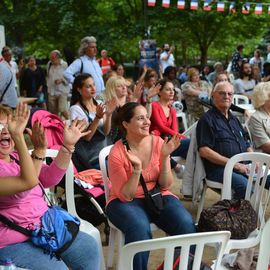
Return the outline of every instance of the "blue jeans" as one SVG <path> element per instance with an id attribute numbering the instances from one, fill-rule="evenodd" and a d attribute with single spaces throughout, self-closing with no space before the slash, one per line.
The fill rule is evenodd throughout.
<path id="1" fill-rule="evenodd" d="M 182 139 L 181 142 L 180 146 L 175 150 L 171 153 L 172 158 L 174 156 L 181 157 L 185 159 L 186 159 L 186 158 L 190 143 L 190 139 L 188 138 L 184 139 Z M 171 168 L 174 168 L 177 164 L 177 162 L 175 160 L 171 159 L 170 161 L 171 165 Z"/>
<path id="2" fill-rule="evenodd" d="M 244 199 L 247 185 L 247 181 L 248 177 L 247 175 L 236 172 L 233 172 L 232 175 L 232 188 L 234 192 L 234 199 Z M 223 183 L 223 180 L 224 168 L 218 168 L 208 173 L 207 177 L 209 180 L 221 183 Z M 270 175 L 268 175 L 265 186 L 265 188 L 269 189 L 270 181 Z"/>
<path id="3" fill-rule="evenodd" d="M 136 241 L 151 239 L 152 237 L 150 226 L 151 222 L 155 223 L 158 227 L 170 235 L 175 235 L 193 233 L 196 231 L 192 218 L 189 212 L 185 209 L 177 198 L 171 195 L 164 196 L 164 207 L 159 216 L 151 220 L 145 209 L 144 203 L 144 199 L 135 199 L 130 202 L 122 202 L 118 199 L 111 201 L 106 208 L 106 212 L 110 221 L 125 234 L 125 244 Z M 143 252 L 136 254 L 133 263 L 134 270 L 146 270 L 149 252 Z"/>
<path id="4" fill-rule="evenodd" d="M 0 249 L 0 261 L 3 261 L 7 258 L 11 258 L 13 262 L 16 266 L 33 270 L 50 270 L 54 269 L 61 270 L 68 270 L 68 267 L 74 270 L 96 270 L 100 269 L 100 260 L 97 243 L 91 236 L 83 232 L 79 232 L 76 238 L 70 247 L 60 255 L 62 260 L 58 260 L 54 257 L 50 259 L 50 255 L 44 253 L 43 249 L 37 247 L 30 241 L 25 242 L 11 245 L 4 248 Z"/>

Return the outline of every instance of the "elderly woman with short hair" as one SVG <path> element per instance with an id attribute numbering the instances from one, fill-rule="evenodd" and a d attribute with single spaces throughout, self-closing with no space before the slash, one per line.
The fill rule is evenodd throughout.
<path id="1" fill-rule="evenodd" d="M 199 119 L 203 115 L 204 111 L 203 105 L 200 103 L 198 98 L 201 94 L 205 93 L 205 95 L 209 95 L 211 91 L 211 85 L 209 84 L 205 81 L 200 80 L 199 70 L 195 68 L 190 68 L 188 71 L 188 81 L 186 82 L 181 86 L 182 92 L 184 96 L 187 108 L 187 111 L 195 121 Z"/>
<path id="2" fill-rule="evenodd" d="M 249 121 L 249 126 L 255 148 L 260 150 L 266 153 L 270 153 L 270 82 L 261 82 L 254 88 L 254 92 L 252 98 L 252 103 L 255 107 L 256 111 L 251 117 Z"/>

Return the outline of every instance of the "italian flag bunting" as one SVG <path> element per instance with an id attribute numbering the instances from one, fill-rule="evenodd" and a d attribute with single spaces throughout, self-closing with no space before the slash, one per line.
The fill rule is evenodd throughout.
<path id="1" fill-rule="evenodd" d="M 236 12 L 235 7 L 235 3 L 234 2 L 230 2 L 229 11 L 231 13 L 235 13 Z"/>

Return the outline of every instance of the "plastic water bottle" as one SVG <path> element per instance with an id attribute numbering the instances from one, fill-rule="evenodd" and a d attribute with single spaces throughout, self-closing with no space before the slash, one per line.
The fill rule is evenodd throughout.
<path id="1" fill-rule="evenodd" d="M 0 267 L 0 270 L 16 270 L 18 269 L 14 263 L 13 265 L 13 262 L 11 258 L 6 258 L 3 263 Z"/>

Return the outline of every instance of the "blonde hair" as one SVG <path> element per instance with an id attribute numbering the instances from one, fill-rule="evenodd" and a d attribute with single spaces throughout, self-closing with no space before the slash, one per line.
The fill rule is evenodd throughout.
<path id="1" fill-rule="evenodd" d="M 126 84 L 126 80 L 121 76 L 113 76 L 109 78 L 106 84 L 105 91 L 105 99 L 106 101 L 110 100 L 114 97 L 116 97 L 116 87 L 120 84 Z"/>
<path id="2" fill-rule="evenodd" d="M 252 99 L 252 103 L 254 107 L 256 110 L 263 106 L 264 105 L 266 100 L 269 99 L 270 95 L 270 82 L 262 82 L 258 84 L 257 84 L 254 89 Z"/>
<path id="3" fill-rule="evenodd" d="M 12 109 L 9 107 L 2 105 L 0 105 L 0 116 L 8 116 L 13 113 Z"/>
<path id="4" fill-rule="evenodd" d="M 199 73 L 199 70 L 196 68 L 189 68 L 187 73 L 188 77 L 188 80 L 191 81 L 191 78 L 195 75 Z"/>

